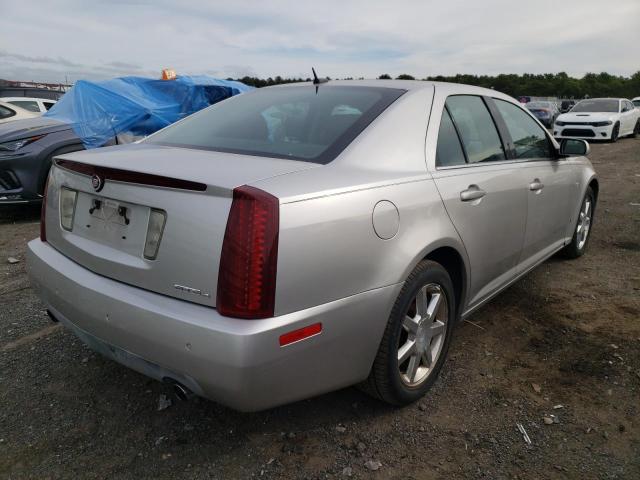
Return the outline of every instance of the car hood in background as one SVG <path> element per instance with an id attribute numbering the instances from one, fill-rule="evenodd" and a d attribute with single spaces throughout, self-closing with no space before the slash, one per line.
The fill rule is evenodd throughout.
<path id="1" fill-rule="evenodd" d="M 55 120 L 43 117 L 34 117 L 0 124 L 0 143 L 34 136 L 52 133 L 59 131 L 72 129 L 69 124 Z"/>
<path id="2" fill-rule="evenodd" d="M 558 117 L 556 121 L 567 122 L 590 122 L 613 121 L 617 119 L 619 114 L 615 113 L 607 112 L 586 112 L 582 113 L 580 112 L 574 113 L 570 112 L 568 113 L 562 114 Z"/>

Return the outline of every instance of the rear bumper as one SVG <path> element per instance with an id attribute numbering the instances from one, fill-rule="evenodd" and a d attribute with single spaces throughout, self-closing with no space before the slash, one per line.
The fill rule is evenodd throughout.
<path id="1" fill-rule="evenodd" d="M 220 316 L 215 309 L 175 299 L 130 286 L 98 275 L 73 262 L 46 243 L 37 239 L 29 242 L 27 257 L 30 278 L 46 306 L 64 324 L 71 329 L 90 347 L 123 364 L 154 378 L 168 377 L 177 380 L 198 394 L 239 410 L 252 411 L 268 408 L 351 385 L 365 379 L 369 372 L 392 306 L 402 284 L 381 288 L 297 312 L 265 320 L 239 320 Z M 324 326 L 321 334 L 284 347 L 279 346 L 279 335 L 318 322 Z"/>

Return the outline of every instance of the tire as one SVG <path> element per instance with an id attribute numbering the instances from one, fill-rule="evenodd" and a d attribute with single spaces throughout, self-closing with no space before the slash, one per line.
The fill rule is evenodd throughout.
<path id="1" fill-rule="evenodd" d="M 638 119 L 635 126 L 633 131 L 631 135 L 631 138 L 636 138 L 640 133 L 640 119 Z"/>
<path id="2" fill-rule="evenodd" d="M 613 128 L 610 140 L 610 143 L 616 143 L 619 137 L 620 124 L 618 123 L 616 123 Z"/>
<path id="3" fill-rule="evenodd" d="M 566 258 L 573 259 L 580 257 L 585 253 L 590 237 L 596 205 L 596 201 L 594 193 L 591 187 L 588 187 L 580 207 L 571 243 L 570 243 L 561 251 Z M 585 216 L 585 206 L 589 201 L 589 207 Z M 584 233 L 586 228 L 586 234 Z"/>
<path id="4" fill-rule="evenodd" d="M 360 387 L 367 393 L 376 398 L 394 405 L 407 405 L 421 398 L 435 382 L 445 360 L 451 339 L 457 316 L 454 290 L 450 276 L 440 264 L 432 261 L 422 261 L 409 276 L 394 305 L 369 377 Z M 403 361 L 399 363 L 399 351 L 410 352 Z M 424 291 L 423 307 L 418 309 L 416 303 Z M 417 364 L 413 376 L 409 370 L 411 366 Z M 429 317 L 428 313 L 434 310 L 436 314 Z M 413 349 L 410 345 L 413 340 Z"/>

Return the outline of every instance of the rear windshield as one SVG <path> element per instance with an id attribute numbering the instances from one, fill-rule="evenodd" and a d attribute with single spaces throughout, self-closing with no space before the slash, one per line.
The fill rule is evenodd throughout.
<path id="1" fill-rule="evenodd" d="M 310 85 L 270 88 L 251 92 L 227 99 L 149 137 L 145 142 L 156 144 L 252 155 L 300 160 L 326 164 L 333 160 L 364 128 L 406 90 L 376 87 L 334 86 L 324 84 L 317 87 Z"/>
<path id="2" fill-rule="evenodd" d="M 577 103 L 572 109 L 572 113 L 577 112 L 598 112 L 619 113 L 619 101 L 615 99 L 594 99 L 592 100 L 583 100 Z"/>

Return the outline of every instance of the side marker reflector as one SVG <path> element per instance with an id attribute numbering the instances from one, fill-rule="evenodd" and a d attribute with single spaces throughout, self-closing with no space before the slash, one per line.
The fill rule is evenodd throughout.
<path id="1" fill-rule="evenodd" d="M 285 346 L 305 339 L 319 334 L 322 332 L 322 323 L 316 323 L 287 333 L 280 336 L 279 339 L 280 347 Z"/>

